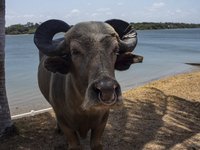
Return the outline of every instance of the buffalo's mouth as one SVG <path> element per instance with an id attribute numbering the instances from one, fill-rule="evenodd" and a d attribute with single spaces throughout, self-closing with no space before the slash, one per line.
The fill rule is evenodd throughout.
<path id="1" fill-rule="evenodd" d="M 103 93 L 99 92 L 98 97 L 100 102 L 101 102 L 106 105 L 111 105 L 115 103 L 117 99 L 117 95 L 116 92 L 115 92 L 110 100 L 105 100 L 107 101 L 103 100 L 102 99 L 102 94 Z"/>

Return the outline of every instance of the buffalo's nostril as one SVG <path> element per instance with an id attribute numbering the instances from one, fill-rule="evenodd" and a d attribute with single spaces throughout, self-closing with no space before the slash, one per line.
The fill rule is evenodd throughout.
<path id="1" fill-rule="evenodd" d="M 112 99 L 108 101 L 102 100 L 101 96 L 102 98 L 102 96 L 101 92 L 99 92 L 98 97 L 101 102 L 106 105 L 111 105 L 115 103 L 117 99 L 117 94 L 115 92 Z"/>
<path id="2" fill-rule="evenodd" d="M 116 92 L 118 91 L 117 88 L 119 85 L 117 81 L 115 80 L 110 79 L 109 81 L 107 80 L 101 80 L 101 81 L 96 83 L 95 86 L 96 91 L 98 98 L 103 104 L 110 105 L 114 103 L 115 103 L 115 100 L 116 102 L 118 96 L 117 96 Z"/>

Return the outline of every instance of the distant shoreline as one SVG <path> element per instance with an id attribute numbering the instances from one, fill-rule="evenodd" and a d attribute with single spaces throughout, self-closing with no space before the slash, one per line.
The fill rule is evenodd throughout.
<path id="1" fill-rule="evenodd" d="M 181 29 L 196 28 L 200 28 L 200 24 L 188 23 L 177 23 L 169 22 L 161 23 L 149 22 L 135 23 L 131 22 L 130 24 L 134 27 L 135 30 L 157 30 L 174 29 Z M 34 34 L 36 30 L 39 25 L 38 23 L 32 23 L 30 22 L 24 25 L 19 24 L 13 25 L 10 26 L 5 28 L 5 34 L 8 35 L 12 35 L 29 34 Z M 73 27 L 73 25 L 71 25 L 69 26 Z"/>
<path id="2" fill-rule="evenodd" d="M 139 31 L 144 31 L 157 30 L 171 30 L 169 29 L 146 29 L 144 30 L 136 30 Z M 17 35 L 31 35 L 35 33 L 31 33 L 29 34 L 6 34 L 6 36 Z M 174 29 L 197 29 L 195 28 L 171 28 Z M 200 27 L 199 26 L 199 28 L 200 28 Z M 186 64 L 187 64 L 187 63 L 186 62 Z"/>

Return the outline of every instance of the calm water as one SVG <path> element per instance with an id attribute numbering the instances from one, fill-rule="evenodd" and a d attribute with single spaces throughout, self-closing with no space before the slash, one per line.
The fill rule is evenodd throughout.
<path id="1" fill-rule="evenodd" d="M 183 29 L 161 30 L 142 31 L 138 31 L 138 44 L 136 48 L 133 53 L 138 54 L 144 56 L 144 61 L 140 64 L 136 64 L 132 65 L 130 69 L 122 72 L 116 71 L 116 77 L 122 87 L 123 91 L 136 87 L 143 84 L 163 78 L 175 75 L 194 68 L 191 66 L 183 64 L 186 63 L 200 63 L 200 28 L 197 29 Z M 6 83 L 7 93 L 9 104 L 11 109 L 23 106 L 30 106 L 37 103 L 38 104 L 42 103 L 46 101 L 40 93 L 37 83 L 37 69 L 39 61 L 38 51 L 33 42 L 33 35 L 15 35 L 11 36 L 6 36 L 6 57 L 5 61 L 6 65 Z M 62 33 L 56 36 L 59 37 L 64 35 Z"/>

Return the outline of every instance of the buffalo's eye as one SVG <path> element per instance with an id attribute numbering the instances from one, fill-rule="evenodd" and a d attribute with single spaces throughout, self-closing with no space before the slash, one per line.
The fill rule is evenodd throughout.
<path id="1" fill-rule="evenodd" d="M 79 55 L 81 52 L 76 49 L 72 49 L 71 52 L 72 55 Z"/>

